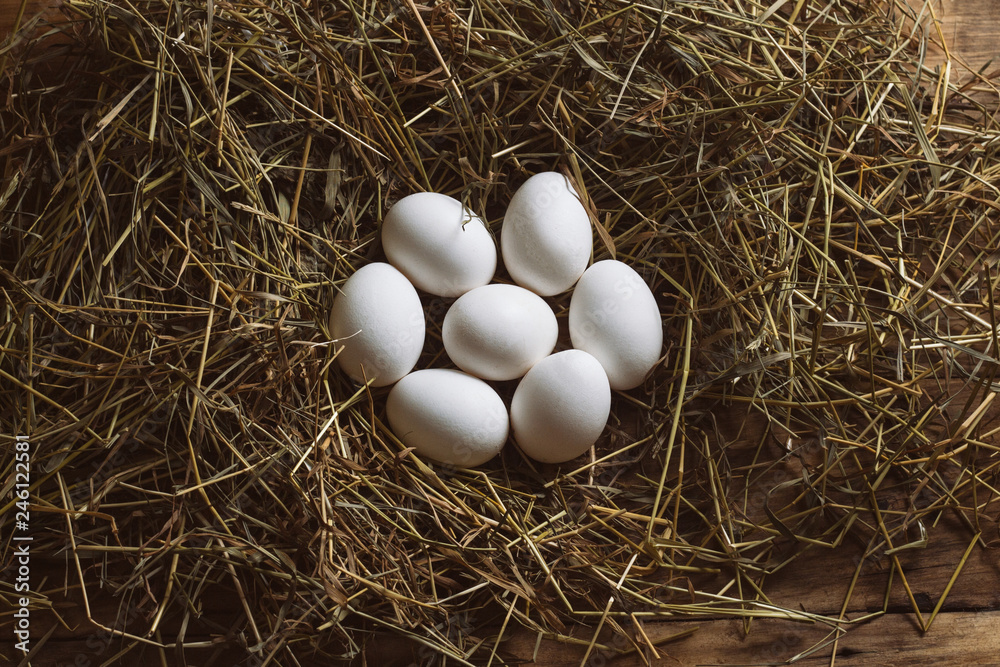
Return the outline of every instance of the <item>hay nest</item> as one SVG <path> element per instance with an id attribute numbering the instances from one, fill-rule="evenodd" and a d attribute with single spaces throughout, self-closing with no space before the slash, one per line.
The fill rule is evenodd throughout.
<path id="1" fill-rule="evenodd" d="M 904 7 L 878 3 L 630 2 L 284 2 L 194 2 L 67 0 L 64 23 L 12 37 L 4 51 L 0 216 L 0 434 L 31 437 L 35 553 L 63 554 L 70 582 L 90 598 L 111 595 L 138 610 L 118 632 L 127 644 L 174 646 L 158 633 L 165 624 L 190 625 L 266 664 L 361 656 L 377 633 L 401 634 L 464 665 L 487 661 L 517 624 L 557 639 L 581 624 L 630 638 L 589 648 L 649 652 L 641 623 L 660 617 L 701 614 L 797 618 L 844 630 L 838 619 L 767 604 L 767 577 L 809 550 L 855 543 L 871 554 L 918 543 L 942 512 L 955 512 L 972 527 L 997 497 L 991 402 L 997 388 L 998 126 L 984 102 L 985 78 L 961 88 L 920 61 L 927 41 Z M 338 370 L 326 317 L 339 284 L 380 253 L 377 224 L 394 200 L 427 189 L 459 197 L 498 230 L 510 194 L 532 172 L 564 171 L 582 192 L 595 221 L 595 260 L 616 256 L 639 269 L 659 301 L 667 341 L 662 362 L 638 390 L 614 395 L 611 423 L 591 455 L 561 467 L 535 465 L 512 446 L 480 470 L 444 469 L 405 450 L 384 424 L 384 391 L 355 386 Z M 421 367 L 446 364 L 439 338 L 446 300 L 425 299 L 431 330 Z M 232 625 L 214 627 L 201 611 L 215 598 L 235 601 Z M 563 322 L 567 298 L 551 300 Z"/>

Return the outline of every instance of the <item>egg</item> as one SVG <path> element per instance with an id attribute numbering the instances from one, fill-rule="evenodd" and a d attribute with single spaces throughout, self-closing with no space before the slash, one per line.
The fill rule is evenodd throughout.
<path id="1" fill-rule="evenodd" d="M 417 288 L 434 295 L 445 297 L 457 297 L 474 288 L 488 284 L 493 278 L 497 264 L 497 249 L 492 236 L 482 220 L 453 198 L 439 193 L 423 192 L 407 196 L 397 202 L 386 214 L 381 229 L 382 246 L 389 262 L 403 273 Z"/>
<path id="2" fill-rule="evenodd" d="M 503 219 L 501 235 L 501 253 L 508 272 L 516 283 L 542 296 L 552 296 L 566 291 L 573 286 L 587 267 L 594 247 L 590 219 L 576 192 L 565 177 L 557 172 L 542 172 L 531 177 L 520 186 L 511 199 Z"/>
<path id="3" fill-rule="evenodd" d="M 519 378 L 554 349 L 558 335 L 558 325 L 553 311 L 541 297 L 521 287 L 502 284 L 492 284 L 473 289 L 456 300 L 446 313 L 442 328 L 442 339 L 449 358 L 461 369 L 483 379 L 501 381 Z"/>
<path id="4" fill-rule="evenodd" d="M 483 381 L 460 371 L 448 369 L 427 369 L 413 372 L 398 382 L 389 393 L 386 405 L 386 415 L 392 431 L 405 446 L 412 446 L 421 455 L 443 463 L 464 467 L 472 467 L 487 462 L 501 450 L 508 437 L 509 421 L 506 406 L 496 391 Z"/>
<path id="5" fill-rule="evenodd" d="M 520 381 L 512 399 L 510 418 L 514 439 L 523 452 L 535 460 L 546 463 L 560 463 L 576 458 L 592 447 L 603 431 L 610 413 L 611 393 L 608 379 L 600 362 L 588 353 L 580 350 L 566 350 L 547 357 L 536 364 Z"/>
<path id="6" fill-rule="evenodd" d="M 425 337 L 425 322 L 419 295 L 405 276 L 387 263 L 371 263 L 359 269 L 344 283 L 340 294 L 335 298 L 330 317 L 330 330 L 337 345 L 344 346 L 337 355 L 338 364 L 348 376 L 360 383 L 372 378 L 372 386 L 385 386 L 397 381 L 413 369 L 421 353 Z"/>
<path id="7" fill-rule="evenodd" d="M 585 272 L 574 289 L 569 308 L 569 330 L 573 347 L 588 352 L 600 362 L 607 374 L 612 389 L 625 390 L 638 386 L 659 359 L 663 342 L 662 322 L 656 301 L 648 286 L 634 269 L 619 261 L 605 260 L 594 264 Z"/>

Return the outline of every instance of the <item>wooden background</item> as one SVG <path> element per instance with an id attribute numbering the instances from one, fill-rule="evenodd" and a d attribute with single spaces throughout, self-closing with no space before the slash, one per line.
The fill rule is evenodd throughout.
<path id="1" fill-rule="evenodd" d="M 18 25 L 23 25 L 40 14 L 44 14 L 47 9 L 61 4 L 59 0 L 11 0 L 0 0 L 0 36 L 5 37 Z M 45 15 L 54 17 L 58 16 L 58 12 L 52 11 Z"/>
<path id="2" fill-rule="evenodd" d="M 1000 665 L 1000 569 L 998 525 L 983 525 L 982 547 L 975 548 L 928 631 L 921 630 L 917 611 L 925 624 L 954 576 L 956 566 L 974 536 L 955 517 L 944 516 L 925 549 L 902 552 L 899 557 L 912 591 L 912 600 L 904 591 L 898 576 L 890 578 L 887 558 L 864 560 L 852 595 L 847 591 L 864 545 L 847 545 L 835 551 L 814 550 L 799 557 L 791 567 L 769 579 L 767 591 L 775 604 L 844 619 L 843 628 L 850 630 L 841 638 L 796 663 L 809 666 L 828 665 Z M 211 643 L 240 619 L 239 605 L 230 600 L 215 600 L 216 607 L 202 610 L 216 620 L 220 632 L 196 636 L 182 628 L 163 627 L 156 639 L 162 643 L 204 641 L 206 649 L 136 649 L 120 654 L 126 643 L 103 632 L 88 621 L 72 584 L 55 607 L 64 624 L 37 612 L 33 617 L 33 635 L 48 635 L 31 664 L 38 666 L 124 664 L 187 665 L 233 665 L 244 653 Z M 829 627 L 779 620 L 755 621 L 748 635 L 741 622 L 717 616 L 703 619 L 649 622 L 643 629 L 653 641 L 663 640 L 656 665 L 782 664 L 829 635 Z M 1000 0 L 936 0 L 932 6 L 909 0 L 928 19 L 925 25 L 945 41 L 930 50 L 926 63 L 932 67 L 950 63 L 952 80 L 975 80 L 974 71 L 1000 71 Z M 584 647 L 538 639 L 534 633 L 508 629 L 501 657 L 508 661 L 557 667 L 582 664 L 592 630 L 576 632 Z M 47 17 L 59 16 L 51 9 L 59 0 L 0 0 L 0 40 L 19 22 L 21 26 L 48 9 Z M 359 665 L 411 665 L 417 656 L 412 646 L 390 639 L 369 648 Z M 34 558 L 32 579 L 45 581 L 50 591 L 60 590 L 68 563 L 62 557 Z M 636 656 L 617 657 L 597 649 L 585 661 L 589 666 L 645 664 Z M 9 623 L 0 616 L 0 664 L 16 658 Z M 95 618 L 114 618 L 121 612 L 117 600 L 91 600 Z M 615 641 L 603 633 L 602 641 Z"/>

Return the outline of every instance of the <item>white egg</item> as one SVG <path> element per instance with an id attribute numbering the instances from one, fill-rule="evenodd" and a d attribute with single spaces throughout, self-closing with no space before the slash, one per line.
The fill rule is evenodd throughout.
<path id="1" fill-rule="evenodd" d="M 662 322 L 656 301 L 648 286 L 632 268 L 620 261 L 605 260 L 596 263 L 587 270 L 576 285 L 569 307 L 569 330 L 573 346 L 590 353 L 602 364 L 609 378 L 611 389 L 622 390 L 638 387 L 659 359 L 663 342 Z"/>
<path id="2" fill-rule="evenodd" d="M 448 369 L 427 369 L 413 372 L 398 382 L 389 393 L 386 405 L 387 418 L 394 433 L 404 445 L 414 447 L 419 454 L 443 463 L 464 467 L 478 466 L 494 457 L 502 448 L 508 436 L 509 420 L 506 406 L 498 394 L 486 382 L 459 371 Z"/>
<path id="3" fill-rule="evenodd" d="M 580 278 L 589 263 L 593 248 L 593 240 L 590 219 L 576 192 L 565 177 L 557 172 L 543 172 L 530 177 L 514 194 L 506 211 L 501 232 L 501 251 L 506 268 L 516 283 L 542 296 L 549 296 L 565 292 Z"/>
<path id="4" fill-rule="evenodd" d="M 444 297 L 454 297 L 490 282 L 496 270 L 497 260 L 496 244 L 483 222 L 456 199 L 439 193 L 424 192 L 410 195 L 398 201 L 386 214 L 381 231 L 382 245 L 389 262 L 407 276 L 416 287 L 431 294 Z"/>
<path id="5" fill-rule="evenodd" d="M 453 362 L 463 370 L 484 379 L 499 381 L 515 379 L 522 376 L 536 363 L 552 352 L 558 338 L 558 325 L 553 311 L 541 297 L 523 288 L 513 285 L 491 284 L 470 291 L 457 299 L 445 315 L 442 328 L 442 338 L 446 352 Z"/>
<path id="6" fill-rule="evenodd" d="M 580 350 L 567 350 L 547 357 L 539 362 L 524 376 L 514 393 L 511 408 L 511 425 L 515 441 L 525 454 L 536 460 L 546 463 L 561 463 L 577 457 L 592 447 L 603 431 L 610 413 L 611 392 L 607 376 L 600 362 L 588 353 Z"/>
<path id="7" fill-rule="evenodd" d="M 344 345 L 337 357 L 340 366 L 352 379 L 361 382 L 373 378 L 372 386 L 384 386 L 397 381 L 413 369 L 421 353 L 425 336 L 425 325 L 423 311 L 417 292 L 405 276 L 387 263 L 373 263 L 360 268 L 344 283 L 341 293 L 335 298 L 330 318 L 330 329 L 338 347 Z"/>

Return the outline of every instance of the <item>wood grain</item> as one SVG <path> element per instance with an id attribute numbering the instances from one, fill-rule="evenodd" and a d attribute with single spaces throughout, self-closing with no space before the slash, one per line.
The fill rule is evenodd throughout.
<path id="1" fill-rule="evenodd" d="M 946 665 L 997 665 L 1000 661 L 1000 612 L 955 612 L 942 615 L 929 633 L 919 638 L 907 616 L 893 613 L 852 629 L 836 643 L 836 665 L 843 667 L 926 667 Z M 827 628 L 781 621 L 758 621 L 749 635 L 744 635 L 740 621 L 710 619 L 699 621 L 664 622 L 646 627 L 652 641 L 660 641 L 693 629 L 695 633 L 678 641 L 665 641 L 658 646 L 659 657 L 647 657 L 653 667 L 693 667 L 782 664 L 828 637 Z M 96 633 L 79 640 L 48 640 L 33 664 L 41 667 L 162 664 L 167 665 L 230 666 L 247 664 L 244 651 L 222 643 L 200 649 L 179 651 L 142 645 L 122 653 L 125 642 Z M 509 635 L 493 664 L 531 664 L 547 667 L 579 667 L 586 654 L 586 647 L 543 641 L 536 654 L 536 635 L 519 631 Z M 429 664 L 421 652 L 385 637 L 366 646 L 353 664 L 386 667 L 407 667 Z M 634 654 L 618 657 L 599 649 L 589 654 L 585 667 L 628 667 L 648 664 Z M 794 663 L 806 667 L 829 666 L 833 644 Z M 330 667 L 331 661 L 318 658 L 299 662 L 304 667 Z M 186 641 L 218 641 L 216 637 L 188 635 Z M 0 648 L 1 660 L 11 655 L 9 641 Z M 588 642 L 591 636 L 580 631 L 579 638 Z M 18 665 L 15 660 L 4 665 Z"/>
<path id="2" fill-rule="evenodd" d="M 953 65 L 956 69 L 967 68 L 976 72 L 993 61 L 986 71 L 1000 70 L 1000 0 L 907 0 L 914 11 L 924 19 L 921 23 L 937 43 L 943 38 L 944 42 L 930 45 L 927 64 L 931 66 L 942 65 L 946 60 L 946 54 L 953 59 Z M 13 30 L 23 4 L 22 26 L 38 14 L 45 14 L 46 18 L 55 18 L 62 0 L 0 0 L 0 40 Z"/>
<path id="3" fill-rule="evenodd" d="M 950 57 L 955 75 L 962 78 L 965 71 L 978 71 L 985 67 L 987 73 L 1000 70 L 1000 0 L 907 0 L 914 12 L 923 19 L 920 23 L 930 34 L 933 42 L 929 46 L 926 63 L 932 67 L 943 65 Z M 4 38 L 14 29 L 23 8 L 20 24 L 24 25 L 34 17 L 41 15 L 48 19 L 56 20 L 62 0 L 0 0 L 0 39 Z"/>
<path id="4" fill-rule="evenodd" d="M 835 618 L 846 608 L 838 644 L 820 647 L 799 665 L 826 666 L 835 650 L 837 665 L 952 665 L 957 651 L 963 665 L 1000 664 L 1000 563 L 994 549 L 974 549 L 928 632 L 920 631 L 915 610 L 888 558 L 876 556 L 861 560 L 863 546 L 848 544 L 836 550 L 809 549 L 787 567 L 761 582 L 773 604 Z M 831 638 L 829 626 L 778 620 L 757 620 L 747 634 L 741 622 L 721 615 L 644 622 L 644 632 L 654 641 L 666 640 L 693 629 L 691 636 L 660 644 L 661 659 L 649 656 L 652 665 L 702 665 L 779 664 Z M 127 644 L 87 621 L 73 570 L 61 556 L 41 556 L 33 562 L 33 576 L 52 587 L 44 591 L 54 608 L 34 611 L 31 626 L 36 637 L 49 636 L 38 648 L 45 660 L 34 665 L 73 665 L 80 655 L 81 664 L 100 665 Z M 163 618 L 157 640 L 170 645 L 180 636 L 184 642 L 201 642 L 206 648 L 161 649 L 138 646 L 108 665 L 135 665 L 151 659 L 160 665 L 237 665 L 245 663 L 246 652 L 229 629 L 243 627 L 242 609 L 233 591 L 218 590 L 200 600 L 197 615 Z M 925 624 L 954 574 L 957 563 L 973 536 L 955 514 L 944 514 L 925 548 L 900 552 L 899 561 Z M 537 634 L 512 626 L 505 630 L 499 654 L 508 664 L 525 663 L 556 667 L 580 665 L 587 649 L 546 639 L 536 646 Z M 356 664 L 406 667 L 415 664 L 427 664 L 427 650 L 388 634 L 371 640 Z M 152 604 L 140 605 L 141 611 L 129 612 L 128 602 L 99 595 L 95 585 L 89 587 L 93 615 L 107 625 L 142 634 L 148 626 Z M 599 651 L 588 658 L 588 667 L 640 665 L 641 658 Z M 9 621 L 0 619 L 0 664 L 17 664 Z M 589 643 L 594 630 L 581 625 L 568 631 L 575 639 Z M 500 629 L 488 620 L 476 632 L 482 638 L 496 637 Z M 624 647 L 626 639 L 602 634 L 598 639 L 613 647 Z M 850 579 L 860 563 L 860 571 L 854 593 L 848 597 Z M 983 523 L 983 535 L 997 535 L 996 523 Z M 319 658 L 311 665 L 330 665 Z"/>
<path id="5" fill-rule="evenodd" d="M 951 57 L 954 72 L 960 78 L 967 78 L 968 73 L 986 68 L 984 73 L 988 74 L 1000 71 L 1000 0 L 907 0 L 914 11 L 926 17 L 922 24 L 927 30 L 933 41 L 928 50 L 927 64 L 932 67 L 942 65 Z"/>
<path id="6" fill-rule="evenodd" d="M 62 4 L 62 0 L 0 0 L 0 40 L 6 38 L 16 27 L 28 25 L 36 16 L 56 20 L 58 15 L 58 7 Z"/>
<path id="7" fill-rule="evenodd" d="M 836 644 L 836 665 L 842 667 L 881 666 L 997 665 L 1000 642 L 996 629 L 1000 619 L 1000 612 L 992 613 L 955 613 L 945 615 L 936 623 L 932 633 L 917 640 L 912 626 L 904 616 L 892 614 L 853 629 Z M 648 629 L 647 633 L 654 642 L 696 627 L 696 633 L 682 640 L 661 644 L 659 659 L 650 656 L 650 664 L 657 666 L 693 667 L 782 664 L 827 638 L 829 631 L 824 627 L 779 621 L 759 621 L 748 636 L 743 634 L 741 622 L 730 620 L 711 620 L 696 622 L 661 623 Z M 582 647 L 559 646 L 540 652 L 535 664 L 550 667 L 579 667 L 586 651 Z M 645 664 L 636 656 L 615 657 L 597 650 L 589 656 L 586 667 L 622 667 Z M 504 646 L 513 660 L 530 661 L 534 652 L 535 639 L 534 635 L 519 635 Z M 806 667 L 818 667 L 829 664 L 833 645 L 794 663 Z M 370 660 L 369 664 L 406 665 L 405 657 L 372 656 L 382 661 Z M 581 639 L 591 639 L 581 633 Z"/>

